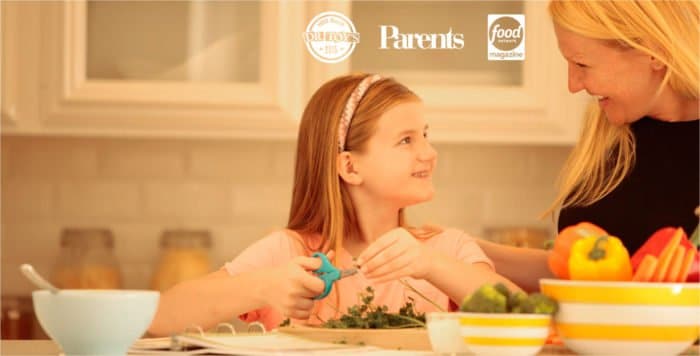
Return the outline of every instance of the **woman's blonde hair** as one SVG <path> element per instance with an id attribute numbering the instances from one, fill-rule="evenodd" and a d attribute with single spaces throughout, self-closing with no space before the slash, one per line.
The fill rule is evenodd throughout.
<path id="1" fill-rule="evenodd" d="M 549 4 L 549 11 L 554 23 L 565 29 L 586 37 L 614 42 L 624 47 L 633 48 L 652 56 L 666 65 L 666 73 L 657 91 L 657 95 L 667 86 L 676 94 L 687 99 L 697 99 L 700 79 L 698 75 L 699 57 L 698 37 L 700 5 L 698 1 L 624 1 L 606 0 L 584 1 L 553 0 Z M 559 191 L 554 201 L 545 214 L 554 213 L 559 208 L 590 205 L 613 191 L 627 175 L 633 166 L 635 158 L 635 141 L 629 125 L 615 126 L 611 124 L 596 102 L 591 102 L 586 113 L 580 139 L 566 161 L 559 178 Z"/>

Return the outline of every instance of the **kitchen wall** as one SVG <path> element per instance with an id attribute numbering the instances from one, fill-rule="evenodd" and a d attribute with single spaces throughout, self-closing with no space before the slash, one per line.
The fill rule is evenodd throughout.
<path id="1" fill-rule="evenodd" d="M 164 228 L 207 228 L 213 235 L 212 259 L 216 267 L 237 255 L 245 246 L 285 224 L 290 201 L 294 154 L 294 142 L 282 142 L 101 138 L 2 137 L 1 148 L 2 158 L 2 294 L 27 294 L 32 288 L 19 274 L 17 266 L 23 262 L 31 262 L 43 273 L 48 273 L 59 251 L 59 237 L 62 227 L 108 227 L 116 237 L 115 253 L 122 267 L 126 288 L 147 288 L 159 250 L 158 239 Z M 570 148 L 546 146 L 506 146 L 463 144 L 437 144 L 439 159 L 435 180 L 437 194 L 432 202 L 409 209 L 410 221 L 415 224 L 433 223 L 462 228 L 475 235 L 482 234 L 484 227 L 508 225 L 528 225 L 552 227 L 551 219 L 537 220 L 553 197 L 555 178 Z"/>

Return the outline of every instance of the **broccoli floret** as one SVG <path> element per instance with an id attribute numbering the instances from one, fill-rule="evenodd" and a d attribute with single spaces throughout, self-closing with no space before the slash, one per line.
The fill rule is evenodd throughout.
<path id="1" fill-rule="evenodd" d="M 512 293 L 509 297 L 507 301 L 508 306 L 508 310 L 509 310 L 514 313 L 518 313 L 521 312 L 521 306 L 522 302 L 528 298 L 527 294 L 521 291 L 517 291 L 519 292 Z"/>
<path id="2" fill-rule="evenodd" d="M 461 306 L 461 311 L 483 313 L 506 313 L 507 309 L 507 298 L 502 294 L 492 285 L 484 285 L 474 292 L 472 295 L 465 298 Z"/>
<path id="3" fill-rule="evenodd" d="M 507 300 L 510 297 L 511 293 L 507 286 L 506 286 L 502 283 L 497 283 L 494 287 L 497 291 L 506 297 Z"/>
<path id="4" fill-rule="evenodd" d="M 460 310 L 466 312 L 489 313 L 517 313 L 530 314 L 534 313 L 539 314 L 555 314 L 558 309 L 558 305 L 556 301 L 540 293 L 534 293 L 529 295 L 521 291 L 511 293 L 504 284 L 499 283 L 495 285 L 486 285 L 482 286 L 469 296 L 465 297 L 461 305 Z"/>
<path id="5" fill-rule="evenodd" d="M 519 312 L 524 313 L 549 314 L 554 314 L 558 311 L 558 306 L 557 302 L 545 295 L 538 293 L 533 293 L 528 296 L 525 300 L 521 301 L 520 306 Z"/>

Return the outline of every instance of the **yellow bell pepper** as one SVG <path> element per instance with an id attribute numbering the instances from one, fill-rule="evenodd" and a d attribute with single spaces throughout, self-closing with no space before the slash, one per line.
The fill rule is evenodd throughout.
<path id="1" fill-rule="evenodd" d="M 573 280 L 621 281 L 629 281 L 632 277 L 632 268 L 628 252 L 620 240 L 613 236 L 589 236 L 578 240 L 571 246 L 571 253 L 568 262 L 570 277 Z"/>

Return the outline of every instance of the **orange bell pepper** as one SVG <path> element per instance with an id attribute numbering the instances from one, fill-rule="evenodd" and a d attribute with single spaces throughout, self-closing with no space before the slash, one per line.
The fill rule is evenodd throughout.
<path id="1" fill-rule="evenodd" d="M 548 256 L 548 266 L 551 272 L 559 278 L 564 279 L 569 279 L 569 268 L 568 264 L 571 248 L 576 241 L 587 236 L 603 236 L 608 235 L 606 231 L 592 223 L 588 222 L 581 222 L 581 223 L 564 228 L 558 235 L 554 241 L 553 249 Z"/>

